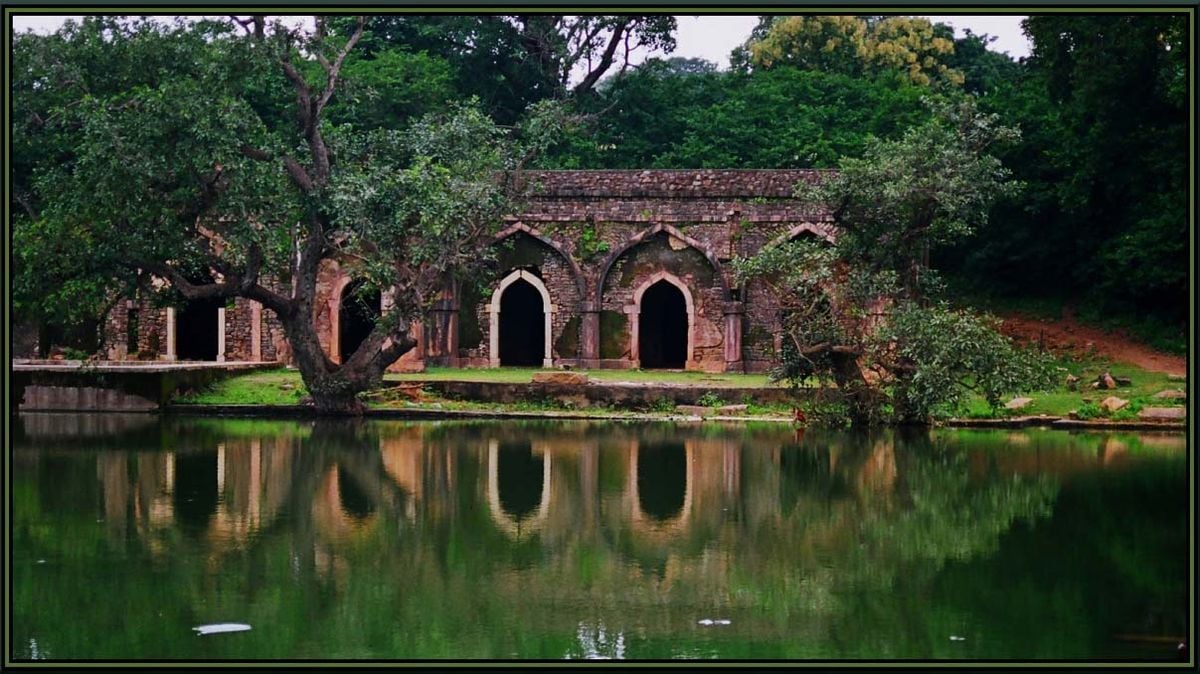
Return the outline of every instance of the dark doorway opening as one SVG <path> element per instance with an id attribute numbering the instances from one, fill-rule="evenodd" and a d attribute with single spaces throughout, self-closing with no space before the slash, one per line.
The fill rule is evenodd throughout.
<path id="1" fill-rule="evenodd" d="M 218 492 L 218 454 L 216 450 L 179 452 L 175 456 L 175 482 L 173 492 L 173 505 L 176 520 L 184 533 L 194 536 L 200 535 L 208 526 L 210 519 L 216 512 L 220 496 Z"/>
<path id="2" fill-rule="evenodd" d="M 519 522 L 536 511 L 541 501 L 544 477 L 544 458 L 534 455 L 530 443 L 501 443 L 498 449 L 497 466 L 497 488 L 501 510 Z"/>
<path id="3" fill-rule="evenodd" d="M 366 287 L 364 282 L 358 281 L 347 285 L 343 291 L 339 311 L 339 361 L 344 363 L 351 357 L 374 328 L 377 320 L 381 314 L 381 295 L 380 290 Z"/>
<path id="4" fill-rule="evenodd" d="M 687 352 L 688 319 L 685 299 L 682 292 L 674 285 L 664 280 L 656 283 L 646 290 L 641 299 L 638 340 L 640 366 L 645 369 L 680 369 L 685 367 Z"/>
<path id="5" fill-rule="evenodd" d="M 519 278 L 506 288 L 501 298 L 499 329 L 499 357 L 501 366 L 542 366 L 545 352 L 545 306 L 540 292 L 531 283 Z"/>
<path id="6" fill-rule="evenodd" d="M 637 480 L 639 505 L 645 514 L 658 521 L 666 521 L 680 514 L 683 508 L 687 485 L 687 464 L 686 449 L 681 442 L 639 446 L 637 461 Z"/>
<path id="7" fill-rule="evenodd" d="M 226 300 L 214 298 L 190 301 L 176 313 L 176 356 L 177 360 L 216 361 L 218 354 L 219 309 L 224 306 Z"/>

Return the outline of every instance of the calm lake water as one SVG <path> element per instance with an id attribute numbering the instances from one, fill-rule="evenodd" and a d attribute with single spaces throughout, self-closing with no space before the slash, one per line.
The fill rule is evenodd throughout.
<path id="1" fill-rule="evenodd" d="M 1184 436 L 947 430 L 859 435 L 762 425 L 547 422 L 331 422 L 29 414 L 17 418 L 12 451 L 12 628 L 16 659 L 413 659 L 436 658 L 1102 659 L 1175 660 L 1177 640 L 1188 633 L 1189 549 L 1188 466 Z M 200 636 L 193 628 L 213 623 L 246 623 L 250 631 Z"/>

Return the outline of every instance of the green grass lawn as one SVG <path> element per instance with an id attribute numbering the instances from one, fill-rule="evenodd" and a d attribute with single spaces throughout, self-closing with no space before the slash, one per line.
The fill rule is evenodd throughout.
<path id="1" fill-rule="evenodd" d="M 689 371 L 639 370 L 597 370 L 576 370 L 599 382 L 633 382 L 687 384 L 706 386 L 749 388 L 772 386 L 766 374 L 710 373 Z M 385 379 L 389 381 L 461 381 L 507 383 L 529 383 L 534 373 L 545 371 L 560 371 L 534 368 L 505 367 L 490 369 L 472 369 L 437 367 L 431 367 L 420 373 L 386 374 Z"/>
<path id="2" fill-rule="evenodd" d="M 1136 420 L 1138 411 L 1147 406 L 1164 407 L 1184 404 L 1180 401 L 1155 399 L 1154 395 L 1166 389 L 1187 389 L 1187 382 L 1169 380 L 1166 374 L 1149 371 L 1133 365 L 1112 362 L 1102 359 L 1086 361 L 1062 361 L 1057 364 L 1061 369 L 1060 385 L 1051 391 L 1024 393 L 1024 397 L 1032 398 L 1033 402 L 1019 411 L 999 410 L 993 414 L 983 397 L 972 398 L 963 416 L 969 418 L 998 418 L 1033 415 L 1067 416 L 1071 411 L 1082 411 L 1084 416 L 1115 420 Z M 1122 376 L 1131 378 L 1131 386 L 1108 390 L 1092 389 L 1091 385 L 1101 373 L 1106 371 L 1115 376 Z M 1110 395 L 1129 401 L 1129 405 L 1111 415 L 1101 414 L 1097 405 Z M 1072 392 L 1064 384 L 1068 372 L 1080 378 L 1078 390 Z"/>
<path id="3" fill-rule="evenodd" d="M 1079 390 L 1073 392 L 1062 385 L 1051 391 L 1024 393 L 1034 401 L 1020 411 L 1000 410 L 993 412 L 981 397 L 973 398 L 959 415 L 968 418 L 998 418 L 1033 415 L 1067 416 L 1071 411 L 1082 410 L 1084 416 L 1132 421 L 1143 407 L 1180 405 L 1179 401 L 1157 400 L 1152 396 L 1165 389 L 1186 389 L 1186 382 L 1170 381 L 1165 374 L 1147 371 L 1134 366 L 1096 360 L 1086 362 L 1064 361 L 1059 363 L 1062 380 L 1069 373 L 1081 378 Z M 174 399 L 177 404 L 235 404 L 296 405 L 308 394 L 298 372 L 289 369 L 252 372 L 224 380 L 203 391 L 187 392 Z M 594 370 L 586 372 L 595 381 L 691 384 L 701 386 L 751 388 L 771 385 L 765 375 L 627 370 Z M 471 369 L 431 368 L 424 373 L 387 374 L 387 381 L 445 381 L 450 380 L 509 383 L 528 383 L 536 369 L 527 368 Z M 564 407 L 543 400 L 511 405 L 473 401 L 454 401 L 428 396 L 416 406 L 447 409 L 476 410 L 561 411 Z M 1089 384 L 1104 371 L 1131 378 L 1133 385 L 1110 391 L 1091 389 Z M 1110 416 L 1099 413 L 1097 404 L 1110 395 L 1131 401 L 1127 407 Z M 751 405 L 747 413 L 754 415 L 787 415 L 790 411 L 785 407 Z M 384 407 L 414 406 L 408 402 L 369 396 L 368 405 Z M 599 413 L 626 414 L 621 411 L 601 407 L 587 409 Z M 670 412 L 670 407 L 655 411 Z"/>
<path id="4" fill-rule="evenodd" d="M 274 370 L 258 371 L 225 379 L 202 391 L 186 392 L 176 397 L 172 402 L 179 404 L 248 404 L 271 405 L 295 405 L 308 394 L 298 371 L 280 368 Z"/>

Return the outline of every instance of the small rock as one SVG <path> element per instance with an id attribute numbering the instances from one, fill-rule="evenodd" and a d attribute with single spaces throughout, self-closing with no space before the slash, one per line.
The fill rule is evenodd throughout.
<path id="1" fill-rule="evenodd" d="M 712 412 L 711 408 L 697 405 L 680 405 L 676 408 L 679 413 L 691 416 L 710 416 Z"/>
<path id="2" fill-rule="evenodd" d="M 1176 389 L 1172 390 L 1164 390 L 1154 395 L 1154 398 L 1168 400 L 1186 400 L 1187 396 L 1186 392 Z"/>
<path id="3" fill-rule="evenodd" d="M 1128 405 L 1129 401 L 1115 396 L 1111 396 L 1100 402 L 1099 407 L 1107 413 L 1113 413 L 1123 408 Z"/>
<path id="4" fill-rule="evenodd" d="M 1077 389 L 1080 378 L 1070 374 L 1067 375 L 1065 384 L 1068 389 L 1073 391 Z"/>
<path id="5" fill-rule="evenodd" d="M 1101 386 L 1101 382 L 1097 381 L 1091 383 L 1090 387 L 1094 389 L 1099 389 Z"/>
<path id="6" fill-rule="evenodd" d="M 1108 389 L 1113 389 L 1117 388 L 1117 384 L 1114 378 L 1109 373 L 1105 372 L 1100 376 L 1099 381 L 1101 385 L 1101 388 Z"/>
<path id="7" fill-rule="evenodd" d="M 745 412 L 748 408 L 748 404 L 735 404 L 731 405 L 727 405 L 718 407 L 716 412 L 723 414 L 732 414 L 741 412 Z"/>
<path id="8" fill-rule="evenodd" d="M 202 625 L 192 628 L 200 635 L 248 631 L 252 629 L 250 625 L 241 623 L 219 623 L 217 624 Z"/>
<path id="9" fill-rule="evenodd" d="M 589 381 L 588 375 L 584 373 L 563 371 L 561 372 L 542 372 L 534 373 L 532 377 L 532 383 L 541 384 L 586 385 Z"/>
<path id="10" fill-rule="evenodd" d="M 1024 397 L 1016 397 L 1005 404 L 1005 408 L 1011 410 L 1019 410 L 1024 408 L 1034 401 L 1032 398 Z"/>
<path id="11" fill-rule="evenodd" d="M 295 389 L 295 385 L 290 383 L 283 383 L 279 385 L 279 390 L 291 390 Z"/>
<path id="12" fill-rule="evenodd" d="M 1178 374 L 1168 374 L 1166 378 L 1170 381 L 1187 381 L 1187 376 Z"/>
<path id="13" fill-rule="evenodd" d="M 1138 414 L 1139 419 L 1147 421 L 1180 421 L 1186 418 L 1186 409 L 1182 407 L 1145 407 Z"/>

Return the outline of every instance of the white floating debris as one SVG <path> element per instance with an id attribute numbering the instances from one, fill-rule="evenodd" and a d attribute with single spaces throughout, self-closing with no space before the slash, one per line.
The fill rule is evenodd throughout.
<path id="1" fill-rule="evenodd" d="M 714 621 L 710 619 L 702 619 L 698 621 L 699 626 L 700 625 L 706 626 L 710 626 L 714 624 Z"/>
<path id="2" fill-rule="evenodd" d="M 715 625 L 724 626 L 731 625 L 731 620 L 727 619 L 710 619 L 706 618 L 698 621 L 698 624 L 704 626 L 711 626 Z"/>
<path id="3" fill-rule="evenodd" d="M 38 564 L 45 564 L 47 560 L 43 559 L 39 559 L 35 562 Z"/>
<path id="4" fill-rule="evenodd" d="M 718 619 L 713 622 L 717 625 L 731 625 L 731 620 L 727 619 Z"/>
<path id="5" fill-rule="evenodd" d="M 950 641 L 965 641 L 966 639 L 965 637 L 954 635 L 949 636 Z"/>
<path id="6" fill-rule="evenodd" d="M 220 623 L 216 624 L 203 625 L 192 628 L 200 635 L 248 631 L 252 629 L 250 625 L 239 623 Z"/>

